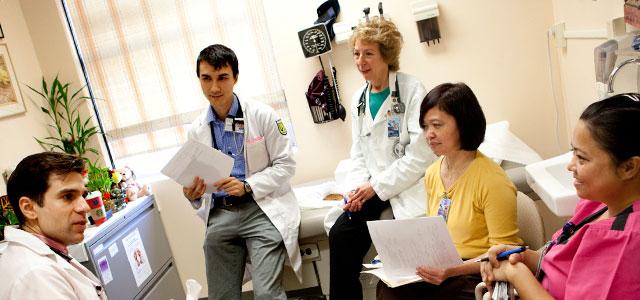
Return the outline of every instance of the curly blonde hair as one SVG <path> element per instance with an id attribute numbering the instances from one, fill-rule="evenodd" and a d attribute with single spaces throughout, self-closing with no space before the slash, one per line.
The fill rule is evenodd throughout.
<path id="1" fill-rule="evenodd" d="M 356 40 L 361 40 L 370 43 L 375 43 L 379 45 L 380 51 L 383 59 L 389 66 L 389 71 L 398 71 L 400 67 L 399 57 L 403 42 L 403 39 L 401 34 L 394 23 L 378 16 L 374 16 L 367 22 L 362 22 L 355 28 L 350 41 L 351 48 L 354 49 Z"/>

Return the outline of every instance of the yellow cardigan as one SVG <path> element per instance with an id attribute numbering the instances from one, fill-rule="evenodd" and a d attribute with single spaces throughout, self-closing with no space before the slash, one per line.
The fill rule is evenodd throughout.
<path id="1" fill-rule="evenodd" d="M 464 172 L 456 181 L 447 192 L 447 196 L 451 199 L 451 204 L 449 209 L 447 225 L 455 246 L 460 256 L 464 259 L 470 259 L 485 253 L 490 246 L 497 244 L 522 244 L 522 240 L 518 236 L 517 218 L 516 189 L 503 170 L 494 162 L 477 150 L 475 158 Z M 425 188 L 427 192 L 427 216 L 437 216 L 441 198 L 445 191 L 440 175 L 441 165 L 443 158 L 441 157 L 426 170 L 425 177 Z"/>

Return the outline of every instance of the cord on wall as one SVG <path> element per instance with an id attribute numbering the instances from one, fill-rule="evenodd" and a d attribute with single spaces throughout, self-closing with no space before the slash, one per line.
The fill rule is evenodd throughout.
<path id="1" fill-rule="evenodd" d="M 555 108 L 555 122 L 556 140 L 556 144 L 559 151 L 565 151 L 565 150 L 561 143 L 560 138 L 560 123 L 559 116 L 560 106 L 555 89 L 554 80 L 554 76 L 552 60 L 551 55 L 551 43 L 553 32 L 551 29 L 547 31 L 547 50 L 548 68 L 550 84 Z"/>

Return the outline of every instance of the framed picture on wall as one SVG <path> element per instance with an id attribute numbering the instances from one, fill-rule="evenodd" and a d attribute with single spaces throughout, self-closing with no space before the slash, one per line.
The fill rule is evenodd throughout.
<path id="1" fill-rule="evenodd" d="M 19 88 L 19 84 L 14 71 L 10 58 L 8 49 L 6 44 L 0 44 L 0 118 L 5 117 L 24 112 L 25 108 L 21 93 Z"/>

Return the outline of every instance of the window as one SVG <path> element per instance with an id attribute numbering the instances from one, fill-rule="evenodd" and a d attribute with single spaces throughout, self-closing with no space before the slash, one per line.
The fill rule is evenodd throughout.
<path id="1" fill-rule="evenodd" d="M 235 90 L 239 97 L 248 98 L 266 103 L 274 108 L 292 133 L 286 100 L 277 71 L 272 47 L 261 0 L 226 1 L 222 0 L 136 0 L 63 0 L 72 32 L 76 41 L 90 87 L 95 97 L 98 110 L 116 166 L 128 165 L 138 172 L 139 177 L 157 174 L 169 158 L 186 141 L 188 125 L 207 107 L 207 102 L 202 94 L 195 69 L 195 64 L 199 51 L 209 45 L 217 43 L 228 45 L 238 55 L 240 74 Z M 296 139 L 291 136 L 292 144 Z"/>

